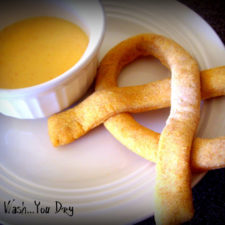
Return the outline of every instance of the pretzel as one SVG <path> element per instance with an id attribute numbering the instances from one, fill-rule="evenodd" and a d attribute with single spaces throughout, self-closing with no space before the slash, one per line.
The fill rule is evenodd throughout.
<path id="1" fill-rule="evenodd" d="M 96 86 L 98 91 L 74 108 L 54 116 L 49 119 L 49 133 L 52 141 L 55 145 L 68 143 L 84 134 L 90 129 L 98 125 L 104 121 L 107 128 L 115 135 L 118 131 L 112 129 L 117 122 L 123 120 L 127 124 L 127 119 L 134 120 L 127 114 L 121 114 L 107 119 L 111 116 L 124 111 L 135 112 L 140 112 L 169 106 L 170 92 L 169 83 L 169 79 L 140 86 L 134 87 L 122 88 L 110 87 L 116 85 L 116 77 L 124 66 L 138 57 L 142 55 L 146 55 L 151 54 L 159 58 L 164 65 L 172 67 L 172 83 L 183 85 L 181 90 L 177 94 L 182 93 L 184 87 L 188 85 L 187 92 L 194 90 L 188 98 L 181 102 L 175 97 L 172 87 L 172 98 L 178 107 L 178 115 L 173 103 L 169 121 L 160 138 L 159 134 L 149 131 L 149 136 L 156 141 L 155 147 L 150 150 L 154 152 L 152 160 L 157 162 L 158 183 L 156 188 L 158 208 L 155 213 L 157 223 L 170 224 L 172 221 L 174 224 L 188 220 L 193 216 L 193 210 L 191 196 L 190 181 L 189 158 L 192 140 L 199 118 L 199 105 L 200 99 L 199 88 L 198 69 L 197 64 L 190 55 L 173 41 L 158 35 L 149 34 L 137 36 L 123 42 L 113 49 L 109 53 L 103 60 L 100 67 Z M 206 141 L 209 147 L 217 142 L 219 147 L 224 138 L 212 140 L 204 140 L 197 138 L 194 143 L 193 158 L 197 163 L 191 165 L 194 167 L 207 169 L 199 162 L 201 154 L 195 154 L 203 151 L 202 150 L 210 147 L 204 148 Z M 204 71 L 201 76 L 202 80 L 202 87 L 205 91 L 204 98 L 218 96 L 224 94 L 224 85 L 217 89 L 218 93 L 214 92 L 215 85 L 211 80 L 212 76 L 204 76 Z M 173 175 L 175 175 L 175 184 L 180 193 L 173 190 L 168 196 L 165 186 L 174 179 Z M 177 169 L 172 160 L 169 164 L 164 164 L 168 156 L 172 157 L 177 156 L 176 162 L 182 167 L 179 174 L 175 171 Z M 147 89 L 151 95 L 149 98 L 153 99 L 150 104 L 140 103 L 144 98 L 144 93 Z M 175 143 L 174 149 L 178 148 L 177 152 L 172 154 L 168 151 L 164 152 L 165 148 Z M 136 98 L 133 105 L 126 104 L 126 99 L 130 104 L 129 100 L 132 96 Z M 168 205 L 167 201 L 171 203 L 175 196 L 179 203 Z M 180 117 L 186 121 L 186 127 L 179 121 Z M 160 87 L 167 87 L 165 94 L 160 91 Z M 185 58 L 185 64 L 180 63 L 181 55 Z M 184 133 L 180 133 L 173 129 L 174 125 Z M 179 153 L 180 146 L 185 147 L 185 151 Z M 180 77 L 184 75 L 188 82 L 184 82 Z M 156 91 L 157 101 L 154 97 L 154 92 L 149 89 Z M 144 88 L 142 99 L 139 95 Z M 181 110 L 185 102 L 185 111 Z M 122 95 L 125 99 L 121 104 Z M 189 68 L 186 63 L 192 63 Z M 171 125 L 173 132 L 169 132 Z M 188 109 L 191 114 L 191 116 L 187 113 Z M 176 76 L 178 70 L 180 75 Z M 156 151 L 159 142 L 159 149 Z M 174 65 L 178 60 L 178 65 Z M 194 94 L 196 98 L 191 97 Z M 175 142 L 173 141 L 175 133 Z M 189 76 L 185 76 L 186 72 Z M 95 114 L 98 112 L 100 116 Z M 139 127 L 141 131 L 143 127 Z M 117 103 L 118 99 L 121 102 Z M 168 144 L 164 145 L 165 141 Z M 188 102 L 190 98 L 192 101 Z M 160 103 L 157 103 L 158 99 Z"/>
<path id="2" fill-rule="evenodd" d="M 152 55 L 160 60 L 162 64 L 170 68 L 172 77 L 171 80 L 171 111 L 165 127 L 162 132 L 159 139 L 156 170 L 157 170 L 156 188 L 155 193 L 155 219 L 157 224 L 178 224 L 186 221 L 192 218 L 194 212 L 192 202 L 192 197 L 190 185 L 190 153 L 192 142 L 198 123 L 200 115 L 200 77 L 197 63 L 183 48 L 173 41 L 162 36 L 151 34 L 146 34 L 133 37 L 119 44 L 113 51 L 114 55 L 112 58 L 115 59 L 110 69 L 111 73 L 105 78 L 109 85 L 111 77 L 119 73 L 123 66 L 140 56 Z M 100 72 L 97 82 L 97 88 L 103 88 L 99 84 L 99 79 L 101 79 L 103 73 Z M 107 69 L 108 64 L 105 65 Z"/>

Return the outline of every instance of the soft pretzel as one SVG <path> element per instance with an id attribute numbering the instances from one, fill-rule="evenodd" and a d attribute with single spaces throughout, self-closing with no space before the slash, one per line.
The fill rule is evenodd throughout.
<path id="1" fill-rule="evenodd" d="M 55 146 L 68 143 L 81 136 L 94 127 L 105 121 L 105 125 L 114 135 L 126 144 L 128 139 L 131 140 L 131 146 L 127 145 L 130 148 L 143 156 L 143 153 L 147 148 L 151 155 L 150 159 L 157 162 L 156 208 L 155 217 L 158 224 L 176 224 L 190 219 L 193 214 L 193 210 L 190 183 L 190 152 L 192 141 L 199 119 L 200 86 L 198 66 L 191 56 L 181 47 L 171 40 L 161 36 L 152 34 L 146 34 L 131 38 L 121 43 L 110 51 L 103 60 L 100 66 L 97 78 L 96 89 L 97 91 L 73 109 L 58 114 L 50 118 L 48 122 L 50 138 Z M 172 78 L 172 104 L 170 116 L 166 126 L 163 131 L 161 136 L 158 134 L 139 125 L 133 121 L 132 117 L 127 114 L 117 114 L 123 112 L 142 112 L 148 110 L 166 107 L 170 105 L 170 79 L 155 82 L 140 86 L 121 88 L 116 88 L 116 79 L 123 67 L 138 57 L 150 54 L 158 58 L 164 65 L 171 68 Z M 212 163 L 214 161 L 209 159 L 210 166 L 206 165 L 208 157 L 206 153 L 213 154 L 211 146 L 217 145 L 224 150 L 224 137 L 212 140 L 195 139 L 193 146 L 192 159 L 192 165 L 193 169 L 206 170 L 210 168 L 217 168 L 221 166 L 222 160 L 219 166 Z M 208 98 L 223 95 L 225 91 L 224 84 L 224 69 L 223 67 L 205 71 L 201 73 L 202 92 L 203 98 Z M 136 130 L 138 134 L 145 133 L 153 142 L 149 141 L 145 148 L 134 148 L 141 138 L 136 141 L 132 138 L 126 138 L 130 136 L 123 135 L 125 132 L 124 127 L 131 127 L 129 134 Z M 215 79 L 214 72 L 218 74 L 219 80 Z M 216 152 L 214 160 L 218 160 Z"/>
<path id="2" fill-rule="evenodd" d="M 193 214 L 192 195 L 190 185 L 190 153 L 192 142 L 198 123 L 200 115 L 200 77 L 197 63 L 183 48 L 173 41 L 162 36 L 151 34 L 145 34 L 133 37 L 121 43 L 114 48 L 111 59 L 115 59 L 111 65 L 106 63 L 106 69 L 110 66 L 110 71 L 105 78 L 105 82 L 99 83 L 102 77 L 106 71 L 100 72 L 97 81 L 97 88 L 106 88 L 105 84 L 112 86 L 116 76 L 118 75 L 123 66 L 140 56 L 147 55 L 152 55 L 160 60 L 162 64 L 170 68 L 172 77 L 171 80 L 171 109 L 169 117 L 159 139 L 156 170 L 157 170 L 156 188 L 155 193 L 156 197 L 155 204 L 155 219 L 157 224 L 178 224 L 186 221 L 192 218 Z"/>

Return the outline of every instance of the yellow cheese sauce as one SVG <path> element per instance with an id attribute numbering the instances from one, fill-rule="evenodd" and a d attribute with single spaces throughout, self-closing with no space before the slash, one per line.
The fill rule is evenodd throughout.
<path id="1" fill-rule="evenodd" d="M 0 31 L 0 88 L 9 88 L 7 89 L 21 88 L 33 86 L 50 80 L 60 75 L 73 66 L 81 57 L 85 51 L 89 42 L 88 37 L 84 31 L 77 25 L 63 19 L 52 17 L 37 17 L 33 18 L 29 18 L 6 27 Z"/>

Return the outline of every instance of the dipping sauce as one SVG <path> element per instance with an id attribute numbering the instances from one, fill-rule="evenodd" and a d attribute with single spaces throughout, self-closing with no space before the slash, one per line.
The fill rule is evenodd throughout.
<path id="1" fill-rule="evenodd" d="M 30 87 L 50 80 L 60 75 L 73 66 L 79 60 L 86 50 L 89 40 L 85 32 L 77 25 L 60 18 L 50 17 L 36 17 L 23 20 L 15 23 L 7 27 L 0 31 L 0 88 L 5 88 L 10 89 Z"/>

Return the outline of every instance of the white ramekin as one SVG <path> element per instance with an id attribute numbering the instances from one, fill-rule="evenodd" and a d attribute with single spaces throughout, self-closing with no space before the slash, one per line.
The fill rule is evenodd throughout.
<path id="1" fill-rule="evenodd" d="M 31 119 L 47 117 L 68 107 L 82 96 L 87 90 L 94 79 L 98 64 L 98 51 L 104 36 L 105 22 L 104 10 L 98 0 L 89 0 L 85 1 L 77 0 L 40 0 L 36 1 L 24 0 L 16 1 L 14 0 L 0 1 L 0 29 L 14 22 L 30 17 L 43 16 L 50 16 L 59 17 L 75 23 L 82 27 L 83 29 L 89 37 L 89 44 L 82 58 L 71 68 L 64 73 L 52 80 L 32 87 L 17 89 L 0 89 L 0 112 L 5 115 L 23 119 Z"/>

